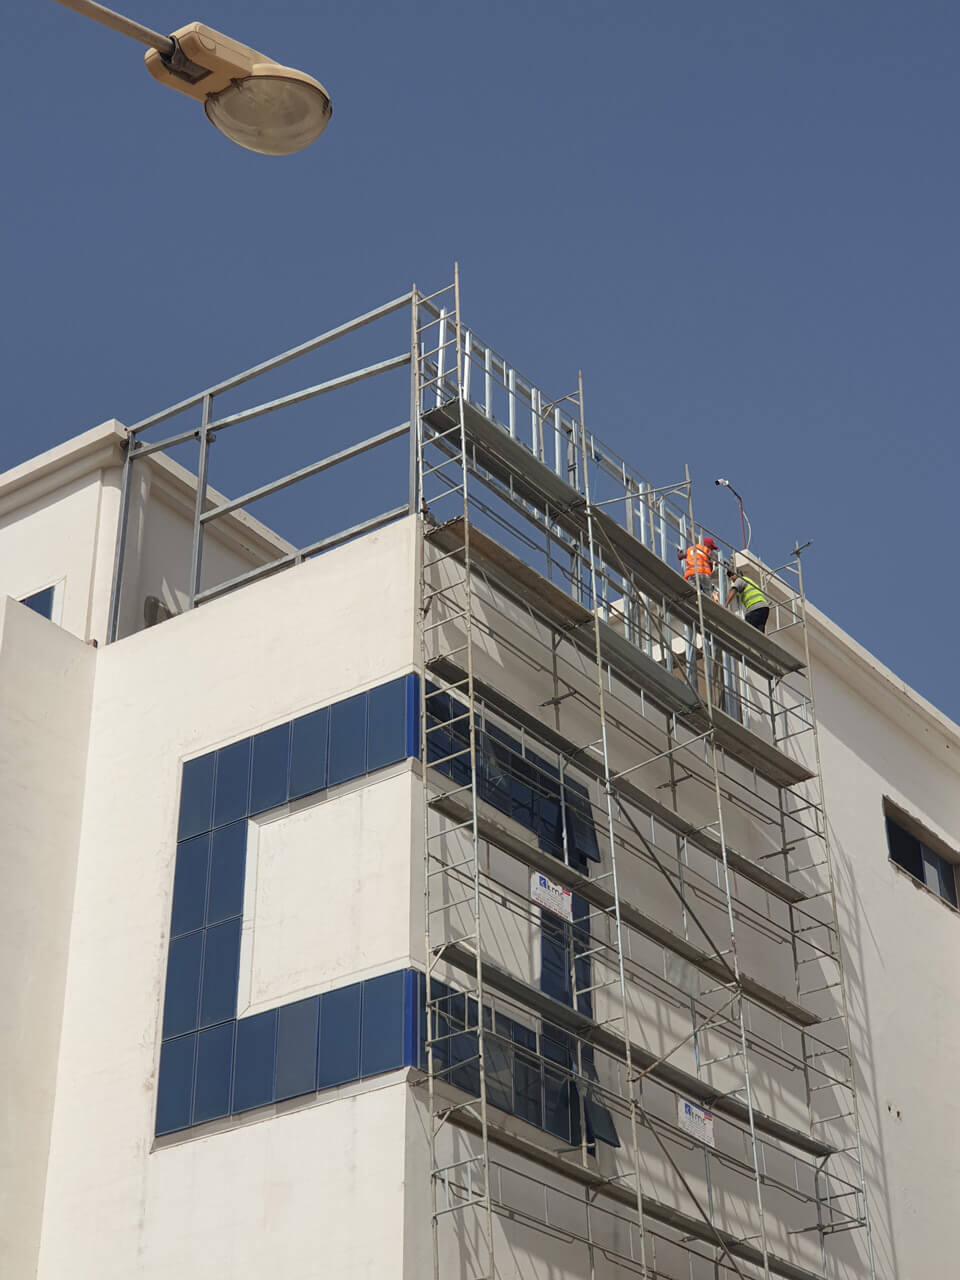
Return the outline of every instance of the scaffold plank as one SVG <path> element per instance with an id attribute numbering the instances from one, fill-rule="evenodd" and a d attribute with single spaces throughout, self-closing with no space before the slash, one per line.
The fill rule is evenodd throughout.
<path id="1" fill-rule="evenodd" d="M 578 540 L 586 531 L 585 502 L 582 495 L 472 403 L 464 403 L 464 426 L 475 456 L 486 471 L 523 501 L 541 509 L 548 503 L 550 520 Z M 593 510 L 594 521 L 608 545 L 621 560 L 624 568 L 656 593 L 677 605 L 691 620 L 698 615 L 696 590 L 674 569 L 600 509 Z M 766 674 L 783 675 L 803 669 L 803 662 L 725 608 L 711 600 L 703 602 L 705 615 L 714 634 L 731 644 Z M 433 427 L 448 427 L 458 416 L 458 402 L 452 401 L 428 410 L 422 418 Z"/>
<path id="2" fill-rule="evenodd" d="M 500 712 L 566 759 L 575 760 L 577 768 L 602 783 L 603 773 L 601 764 L 582 751 L 573 743 L 484 681 L 474 678 L 475 695 L 491 709 Z M 614 789 L 619 800 L 642 811 L 710 856 L 723 861 L 724 849 L 719 840 L 700 829 L 625 778 L 619 778 Z M 787 903 L 798 903 L 804 900 L 803 892 L 738 852 L 726 847 L 726 860 L 731 870 Z M 440 659 L 430 664 L 430 669 L 451 682 L 463 678 L 462 669 L 448 659 Z"/>
<path id="3" fill-rule="evenodd" d="M 591 657 L 594 651 L 593 616 L 589 611 L 551 582 L 471 524 L 470 531 L 471 559 L 481 563 L 499 588 L 522 602 L 530 605 L 551 625 L 562 628 L 565 637 Z M 600 626 L 604 657 L 628 685 L 647 696 L 668 712 L 690 713 L 700 706 L 699 696 L 689 685 L 678 679 L 601 619 Z M 432 539 L 445 549 L 463 545 L 463 521 L 457 518 L 433 532 Z"/>
<path id="4" fill-rule="evenodd" d="M 552 1024 L 565 1029 L 587 1042 L 621 1060 L 625 1057 L 626 1042 L 623 1038 L 580 1012 L 550 996 L 489 960 L 483 959 L 484 984 L 520 1005 L 535 1012 Z M 744 1125 L 750 1123 L 747 1105 L 731 1095 L 719 1093 L 706 1081 L 658 1058 L 653 1052 L 631 1041 L 630 1045 L 634 1067 L 650 1071 L 650 1075 L 668 1088 Z M 769 1136 L 818 1157 L 825 1157 L 836 1153 L 836 1148 L 753 1108 L 755 1126 Z M 468 975 L 476 972 L 476 955 L 472 949 L 456 941 L 444 949 L 443 961 Z"/>
<path id="5" fill-rule="evenodd" d="M 575 1164 L 504 1125 L 494 1121 L 488 1124 L 489 1138 L 500 1147 L 593 1190 L 595 1194 L 632 1208 L 636 1205 L 636 1194 L 629 1186 L 622 1186 L 590 1167 Z M 712 1227 L 709 1223 L 650 1196 L 645 1189 L 643 1196 L 644 1216 L 694 1239 L 715 1245 L 719 1238 L 730 1254 L 739 1259 L 759 1266 L 763 1266 L 763 1254 L 757 1247 L 729 1233 Z M 785 1280 L 826 1280 L 823 1276 L 768 1251 L 769 1270 Z M 479 1133 L 479 1123 L 471 1116 L 460 1114 L 451 1118 L 451 1123 L 471 1133 Z"/>
<path id="6" fill-rule="evenodd" d="M 486 802 L 480 801 L 478 807 L 479 830 L 481 837 L 525 864 L 572 890 L 600 911 L 613 911 L 614 895 L 598 882 L 590 879 L 537 847 L 521 826 L 500 815 Z M 691 943 L 621 898 L 620 905 L 621 918 L 628 926 L 686 960 L 697 968 L 724 983 L 731 980 L 731 970 L 723 961 Z M 747 975 L 741 974 L 740 985 L 744 995 L 753 1001 L 803 1027 L 815 1026 L 820 1020 L 816 1014 Z M 432 802 L 434 809 L 455 821 L 462 822 L 473 813 L 458 797 L 441 792 Z"/>
<path id="7" fill-rule="evenodd" d="M 777 786 L 793 786 L 815 776 L 810 770 L 718 708 L 714 708 L 712 721 L 700 698 L 690 685 L 676 677 L 616 632 L 607 622 L 599 621 L 603 657 L 627 684 L 649 696 L 660 708 L 679 714 L 696 729 L 716 728 L 718 746 Z M 593 618 L 590 612 L 521 560 L 470 523 L 471 558 L 482 563 L 501 589 L 530 605 L 554 626 L 562 627 L 566 638 L 588 655 L 593 656 Z M 431 539 L 448 551 L 463 543 L 463 519 L 459 518 L 431 532 Z"/>

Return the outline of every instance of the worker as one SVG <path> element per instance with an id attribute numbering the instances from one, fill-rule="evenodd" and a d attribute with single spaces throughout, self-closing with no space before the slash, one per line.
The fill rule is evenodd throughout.
<path id="1" fill-rule="evenodd" d="M 728 608 L 734 599 L 738 597 L 743 608 L 746 622 L 764 634 L 769 615 L 769 605 L 767 599 L 756 582 L 741 572 L 731 567 L 730 588 L 725 603 Z"/>
<path id="2" fill-rule="evenodd" d="M 696 543 L 689 546 L 685 550 L 677 549 L 677 558 L 685 561 L 683 572 L 684 579 L 689 582 L 699 577 L 699 588 L 715 600 L 719 599 L 714 581 L 718 548 L 712 537 L 706 536 Z"/>

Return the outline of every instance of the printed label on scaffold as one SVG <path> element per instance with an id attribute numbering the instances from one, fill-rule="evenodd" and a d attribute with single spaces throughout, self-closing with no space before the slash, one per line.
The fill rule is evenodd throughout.
<path id="1" fill-rule="evenodd" d="M 677 1118 L 678 1126 L 694 1138 L 715 1148 L 714 1127 L 714 1117 L 711 1113 L 700 1108 L 686 1099 L 678 1096 L 677 1101 Z"/>
<path id="2" fill-rule="evenodd" d="M 572 922 L 572 894 L 570 890 L 553 882 L 543 875 L 536 872 L 531 872 L 531 897 L 534 902 L 569 922 Z"/>

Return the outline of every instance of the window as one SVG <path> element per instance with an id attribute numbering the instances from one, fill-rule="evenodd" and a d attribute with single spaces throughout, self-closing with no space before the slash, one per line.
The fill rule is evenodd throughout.
<path id="1" fill-rule="evenodd" d="M 54 620 L 55 600 L 56 587 L 52 585 L 25 598 L 19 602 L 48 620 Z"/>
<path id="2" fill-rule="evenodd" d="M 956 908 L 958 904 L 956 866 L 954 858 L 945 856 L 931 847 L 931 843 L 941 843 L 905 815 L 895 810 L 896 817 L 891 816 L 892 806 L 885 805 L 887 837 L 889 856 L 892 861 L 938 896 Z"/>

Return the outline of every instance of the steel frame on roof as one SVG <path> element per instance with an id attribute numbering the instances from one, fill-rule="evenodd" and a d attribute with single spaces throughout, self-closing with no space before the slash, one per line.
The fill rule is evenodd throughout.
<path id="1" fill-rule="evenodd" d="M 210 507 L 208 476 L 210 447 L 216 436 L 234 426 L 252 421 L 411 364 L 410 349 L 371 364 L 219 418 L 214 413 L 216 398 L 308 355 L 412 305 L 412 291 L 393 300 L 237 374 L 140 421 L 127 429 L 127 445 L 121 479 L 120 503 L 108 619 L 107 644 L 118 639 L 127 541 L 134 473 L 138 463 L 194 440 L 200 445 L 189 571 L 188 608 L 195 606 L 386 525 L 410 513 L 409 501 L 377 514 L 344 531 L 316 542 L 201 591 L 204 534 L 211 524 L 255 502 L 409 434 L 410 420 L 226 501 Z M 199 423 L 158 440 L 144 440 L 145 433 L 183 412 L 199 410 Z"/>

